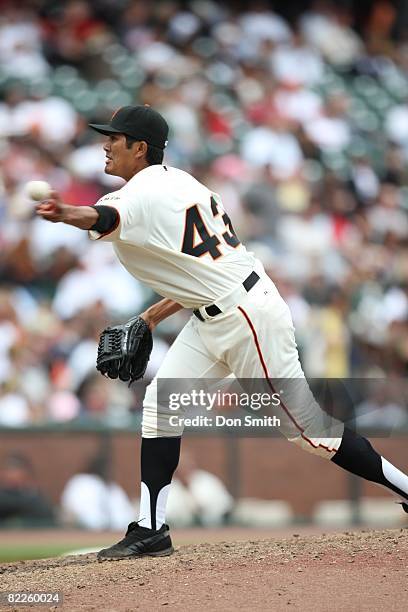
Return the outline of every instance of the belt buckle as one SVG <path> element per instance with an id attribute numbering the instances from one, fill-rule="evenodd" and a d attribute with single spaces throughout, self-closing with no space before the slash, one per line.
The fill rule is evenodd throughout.
<path id="1" fill-rule="evenodd" d="M 193 311 L 193 313 L 199 320 L 203 322 L 207 320 L 213 319 L 217 315 L 222 313 L 222 311 L 219 307 L 214 304 L 211 304 L 207 306 L 203 306 Z M 211 309 L 216 312 L 207 312 Z"/>

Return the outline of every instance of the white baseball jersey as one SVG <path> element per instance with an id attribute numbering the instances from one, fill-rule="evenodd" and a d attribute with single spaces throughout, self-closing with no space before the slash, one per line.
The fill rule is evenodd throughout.
<path id="1" fill-rule="evenodd" d="M 235 291 L 254 269 L 260 279 L 249 292 L 243 291 L 238 304 L 203 322 L 192 316 L 169 350 L 154 379 L 148 387 L 144 400 L 142 432 L 144 437 L 181 436 L 183 425 L 174 427 L 170 422 L 170 406 L 158 405 L 157 380 L 162 379 L 179 379 L 222 378 L 231 374 L 240 379 L 265 380 L 279 379 L 280 389 L 284 388 L 284 380 L 305 379 L 299 360 L 289 310 L 271 279 L 267 276 L 261 263 L 241 245 L 223 208 L 219 197 L 186 172 L 160 165 L 153 165 L 139 172 L 122 189 L 102 197 L 97 204 L 113 206 L 119 211 L 120 219 L 117 227 L 105 235 L 90 230 L 90 238 L 110 240 L 119 259 L 129 272 L 161 295 L 172 299 L 186 307 L 195 307 L 210 304 Z M 344 425 L 336 422 L 335 429 L 340 433 L 329 437 L 320 433 L 332 430 L 331 419 L 321 410 L 307 386 L 302 394 L 294 393 L 292 388 L 284 392 L 289 405 L 280 408 L 281 432 L 304 448 L 330 458 L 340 445 Z"/>
<path id="2" fill-rule="evenodd" d="M 158 294 L 174 300 L 188 309 L 210 304 L 231 291 L 252 272 L 256 260 L 239 241 L 219 197 L 189 174 L 179 169 L 161 165 L 153 165 L 142 170 L 129 180 L 126 185 L 117 191 L 104 196 L 95 204 L 112 206 L 118 210 L 120 217 L 119 225 L 111 233 L 101 234 L 95 231 L 88 232 L 91 238 L 111 241 L 117 256 L 129 273 L 150 287 Z"/>

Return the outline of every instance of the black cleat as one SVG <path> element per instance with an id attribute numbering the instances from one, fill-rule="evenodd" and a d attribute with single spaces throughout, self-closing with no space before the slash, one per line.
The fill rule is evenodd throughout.
<path id="1" fill-rule="evenodd" d="M 124 559 L 145 556 L 151 556 L 155 557 L 171 555 L 174 551 L 169 531 L 168 525 L 164 525 L 158 530 L 154 530 L 139 526 L 138 522 L 133 522 L 129 524 L 125 537 L 122 540 L 110 547 L 99 551 L 97 557 L 99 561 Z"/>

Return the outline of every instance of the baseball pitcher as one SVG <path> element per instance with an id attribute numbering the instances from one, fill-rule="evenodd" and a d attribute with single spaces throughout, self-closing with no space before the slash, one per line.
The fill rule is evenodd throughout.
<path id="1" fill-rule="evenodd" d="M 368 440 L 346 428 L 323 412 L 308 389 L 298 356 L 291 316 L 288 307 L 260 263 L 239 240 L 218 196 L 188 173 L 163 164 L 163 155 L 168 136 L 168 126 L 164 118 L 149 106 L 126 106 L 118 110 L 107 124 L 89 126 L 107 137 L 104 149 L 106 154 L 105 173 L 125 178 L 126 184 L 122 188 L 101 198 L 94 206 L 70 206 L 62 203 L 56 192 L 37 206 L 37 214 L 51 222 L 63 222 L 87 231 L 91 239 L 111 242 L 118 258 L 128 272 L 164 298 L 124 326 L 108 329 L 102 334 L 98 355 L 98 369 L 106 375 L 132 381 L 145 372 L 136 362 L 139 346 L 146 361 L 151 349 L 150 334 L 157 324 L 182 308 L 193 308 L 193 314 L 169 350 L 155 378 L 149 386 L 144 399 L 141 456 L 141 500 L 139 521 L 130 524 L 123 540 L 99 553 L 99 560 L 137 557 L 142 555 L 163 556 L 173 552 L 169 529 L 165 522 L 166 503 L 173 474 L 178 464 L 182 426 L 171 425 L 169 407 L 158 402 L 157 379 L 178 379 L 223 378 L 232 374 L 239 379 L 263 380 L 272 393 L 276 392 L 274 380 L 294 381 L 277 410 L 282 418 L 282 432 L 289 440 L 355 474 L 387 487 L 401 498 L 404 510 L 408 511 L 408 477 L 376 452 Z M 298 393 L 299 380 L 303 391 Z"/>

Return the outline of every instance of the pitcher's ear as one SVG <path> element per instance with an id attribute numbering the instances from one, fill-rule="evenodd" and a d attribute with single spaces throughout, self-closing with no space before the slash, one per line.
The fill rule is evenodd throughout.
<path id="1" fill-rule="evenodd" d="M 148 148 L 148 146 L 146 142 L 144 141 L 139 141 L 135 144 L 137 145 L 136 148 L 137 156 L 140 157 L 146 156 Z"/>

